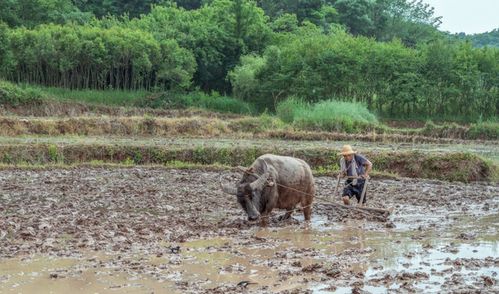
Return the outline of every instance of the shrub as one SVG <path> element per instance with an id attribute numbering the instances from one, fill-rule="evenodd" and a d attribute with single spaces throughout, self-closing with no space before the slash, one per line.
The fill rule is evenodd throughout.
<path id="1" fill-rule="evenodd" d="M 295 119 L 297 112 L 306 108 L 307 104 L 300 100 L 295 97 L 292 97 L 282 102 L 277 105 L 276 112 L 278 116 L 283 122 L 288 123 L 293 123 Z"/>
<path id="2" fill-rule="evenodd" d="M 310 105 L 295 99 L 291 99 L 283 102 L 277 106 L 277 110 L 278 116 L 284 121 L 290 123 L 292 122 L 294 126 L 302 129 L 311 130 L 339 131 L 350 132 L 368 131 L 376 128 L 378 124 L 376 116 L 367 110 L 367 108 L 361 104 L 357 103 L 329 100 Z"/>
<path id="3" fill-rule="evenodd" d="M 472 124 L 471 124 L 467 134 L 467 139 L 482 139 L 495 140 L 499 139 L 499 122 L 489 121 L 485 121 L 487 122 L 480 122 Z"/>
<path id="4" fill-rule="evenodd" d="M 45 96 L 43 92 L 38 89 L 30 87 L 26 87 L 22 88 L 16 85 L 6 81 L 0 80 L 0 104 L 3 104 L 12 106 L 16 106 L 30 104 L 39 104 Z"/>

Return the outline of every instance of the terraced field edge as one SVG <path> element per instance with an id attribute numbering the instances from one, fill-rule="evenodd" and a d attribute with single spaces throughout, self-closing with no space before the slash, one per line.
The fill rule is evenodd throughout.
<path id="1" fill-rule="evenodd" d="M 175 162 L 200 165 L 248 166 L 259 156 L 266 153 L 272 153 L 297 157 L 306 160 L 316 172 L 324 172 L 337 170 L 339 159 L 336 149 L 328 148 L 313 148 L 293 150 L 274 147 L 212 147 L 174 148 L 166 146 L 136 146 L 93 144 L 72 144 L 68 145 L 42 144 L 8 144 L 0 146 L 0 163 L 11 165 L 75 164 L 96 161 L 104 163 L 119 163 L 139 165 L 158 164 L 163 165 Z M 392 174 L 407 177 L 469 182 L 474 181 L 494 181 L 497 174 L 497 167 L 493 163 L 473 154 L 459 152 L 447 153 L 425 153 L 417 151 L 401 152 L 371 152 L 363 153 L 372 161 L 377 172 Z"/>

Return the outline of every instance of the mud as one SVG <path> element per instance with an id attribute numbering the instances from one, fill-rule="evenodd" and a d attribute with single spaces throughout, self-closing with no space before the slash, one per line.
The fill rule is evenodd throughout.
<path id="1" fill-rule="evenodd" d="M 291 220 L 284 222 L 276 221 L 281 212 L 275 211 L 270 225 L 266 228 L 247 222 L 235 199 L 221 192 L 218 182 L 219 173 L 196 170 L 172 170 L 152 168 L 106 169 L 102 168 L 80 168 L 30 171 L 22 170 L 0 170 L 0 293 L 39 293 L 39 289 L 49 289 L 54 293 L 112 293 L 266 293 L 270 292 L 303 293 L 470 292 L 499 292 L 499 185 L 478 183 L 467 184 L 413 179 L 391 180 L 373 180 L 368 192 L 368 203 L 370 207 L 395 208 L 389 222 L 373 221 L 320 203 L 330 198 L 335 184 L 333 178 L 317 177 L 318 195 L 311 223 L 304 223 L 301 212 L 296 212 Z M 226 174 L 225 179 L 234 181 L 238 174 Z"/>

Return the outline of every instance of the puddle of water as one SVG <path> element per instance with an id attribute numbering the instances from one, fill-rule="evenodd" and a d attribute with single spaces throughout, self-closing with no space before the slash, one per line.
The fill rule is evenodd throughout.
<path id="1" fill-rule="evenodd" d="M 136 293 L 153 292 L 160 293 L 172 288 L 172 284 L 163 283 L 159 283 L 155 280 L 147 278 L 134 280 L 125 274 L 108 271 L 83 270 L 74 274 L 75 270 L 68 274 L 66 270 L 78 268 L 83 260 L 76 258 L 59 258 L 40 256 L 21 259 L 18 258 L 3 260 L 0 261 L 0 293 L 73 293 L 77 294 L 82 293 L 115 293 L 118 291 L 121 293 Z M 57 277 L 53 276 L 57 273 Z"/>
<path id="2" fill-rule="evenodd" d="M 453 266 L 444 264 L 446 259 L 469 258 L 480 259 L 499 256 L 499 214 L 494 214 L 480 217 L 458 214 L 453 226 L 449 231 L 444 232 L 427 230 L 423 233 L 412 230 L 407 230 L 407 226 L 399 226 L 395 229 L 383 232 L 377 231 L 369 232 L 346 226 L 339 231 L 332 231 L 341 234 L 340 243 L 347 244 L 350 235 L 358 236 L 357 242 L 350 242 L 351 246 L 368 246 L 375 249 L 368 259 L 364 278 L 365 284 L 370 279 L 381 276 L 385 273 L 404 272 L 410 273 L 419 272 L 428 274 L 429 279 L 416 282 L 417 291 L 430 292 L 439 292 L 446 279 L 446 275 L 433 273 L 445 271 Z M 468 270 L 464 267 L 458 270 L 453 270 L 451 274 L 457 273 L 462 274 L 467 284 L 471 284 L 472 277 L 489 276 L 496 276 L 499 272 L 499 267 L 491 266 L 472 270 Z M 376 286 L 367 284 L 360 288 L 369 293 L 387 293 L 391 290 L 399 289 L 399 285 L 394 283 L 390 285 Z M 329 284 L 319 284 L 311 288 L 314 293 L 352 293 L 352 287 L 337 287 L 334 291 L 328 290 Z M 455 239 L 459 234 L 464 232 L 470 233 L 477 237 L 470 240 Z M 404 218 L 421 219 L 421 216 L 413 215 L 404 215 Z M 443 216 L 430 218 L 425 215 L 425 220 L 439 220 Z M 453 244 L 452 252 L 446 252 L 445 247 Z M 430 245 L 432 249 L 424 250 L 422 245 L 426 246 Z M 408 252 L 414 252 L 409 257 L 405 256 Z"/>
<path id="3" fill-rule="evenodd" d="M 223 283 L 233 284 L 245 280 L 256 282 L 259 286 L 268 286 L 269 291 L 280 291 L 298 288 L 309 288 L 318 293 L 329 293 L 328 285 L 314 279 L 314 273 L 289 276 L 285 282 L 277 283 L 281 278 L 278 271 L 269 266 L 268 262 L 276 259 L 276 254 L 291 254 L 290 258 L 294 258 L 292 249 L 314 250 L 315 255 L 296 255 L 302 266 L 325 261 L 334 256 L 340 256 L 351 250 L 356 250 L 354 255 L 346 255 L 352 271 L 365 274 L 363 290 L 373 293 L 385 293 L 392 289 L 397 289 L 399 285 L 369 285 L 368 280 L 387 272 L 421 272 L 429 274 L 429 279 L 416 282 L 416 287 L 423 292 L 438 291 L 445 281 L 446 275 L 434 275 L 435 271 L 440 272 L 451 266 L 444 264 L 445 259 L 497 257 L 499 253 L 498 214 L 481 217 L 456 216 L 452 229 L 444 232 L 438 229 L 410 230 L 403 226 L 392 229 L 381 229 L 368 222 L 353 220 L 343 223 L 328 223 L 327 219 L 319 216 L 314 217 L 311 224 L 303 223 L 280 228 L 255 228 L 246 233 L 247 241 L 232 237 L 190 241 L 182 244 L 182 251 L 176 256 L 146 257 L 146 263 L 161 267 L 160 280 L 145 273 L 121 272 L 111 267 L 84 267 L 80 265 L 90 258 L 105 262 L 113 256 L 85 254 L 83 258 L 54 258 L 38 256 L 28 259 L 9 259 L 0 261 L 0 293 L 38 293 L 40 289 L 50 289 L 51 293 L 142 293 L 146 292 L 171 293 L 179 292 L 176 282 L 196 283 L 202 289 L 213 288 Z M 472 277 L 483 275 L 491 276 L 499 271 L 497 267 L 486 267 L 471 271 L 464 267 L 456 272 Z M 460 232 L 476 232 L 476 240 L 456 239 Z M 50 278 L 51 273 L 62 273 L 69 269 L 78 273 L 61 278 Z M 351 288 L 340 284 L 335 293 L 351 293 Z M 442 249 L 453 242 L 454 253 Z M 407 219 L 422 217 L 414 215 L 406 215 Z M 308 284 L 303 282 L 304 277 L 310 280 Z M 145 257 L 137 253 L 137 260 Z M 291 270 L 301 271 L 301 266 Z M 429 245 L 428 249 L 422 248 Z"/>
<path id="4" fill-rule="evenodd" d="M 333 290 L 335 291 L 329 290 L 328 291 L 328 287 L 323 285 L 324 286 L 319 286 L 312 288 L 314 294 L 315 293 L 326 293 L 347 294 L 351 294 L 352 292 L 352 288 L 350 287 L 337 287 Z M 396 285 L 393 285 L 389 287 L 379 286 L 365 286 L 361 289 L 369 293 L 388 293 L 388 290 L 394 290 L 400 288 Z"/>

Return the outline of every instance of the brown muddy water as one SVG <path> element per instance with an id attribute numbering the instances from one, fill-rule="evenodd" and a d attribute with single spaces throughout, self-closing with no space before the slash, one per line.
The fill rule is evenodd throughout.
<path id="1" fill-rule="evenodd" d="M 388 223 L 366 220 L 350 213 L 334 210 L 317 202 L 311 223 L 305 223 L 301 214 L 295 213 L 292 220 L 283 223 L 274 221 L 266 229 L 247 222 L 235 199 L 220 193 L 217 181 L 219 173 L 140 168 L 122 169 L 79 168 L 72 170 L 21 171 L 0 171 L 0 293 L 270 293 L 427 293 L 432 292 L 499 293 L 499 187 L 495 184 L 478 183 L 466 184 L 424 180 L 372 180 L 368 202 L 371 206 L 396 208 Z M 335 182 L 330 178 L 320 176 L 317 180 L 318 198 L 329 197 Z M 237 285 L 243 281 L 250 281 L 249 286 Z"/>

